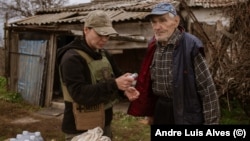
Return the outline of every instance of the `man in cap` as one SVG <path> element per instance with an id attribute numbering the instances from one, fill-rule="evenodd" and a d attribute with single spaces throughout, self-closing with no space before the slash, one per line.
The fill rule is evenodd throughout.
<path id="1" fill-rule="evenodd" d="M 128 110 L 128 114 L 136 116 L 147 116 L 152 117 L 150 121 L 154 125 L 177 124 L 219 124 L 220 112 L 219 100 L 214 82 L 210 73 L 204 56 L 203 45 L 201 41 L 196 37 L 184 31 L 183 27 L 179 26 L 180 19 L 176 11 L 174 6 L 169 3 L 159 3 L 152 9 L 151 13 L 145 17 L 150 20 L 153 30 L 154 36 L 149 43 L 146 56 L 142 64 L 137 81 L 136 88 L 140 93 L 139 98 L 131 102 Z"/>
<path id="2" fill-rule="evenodd" d="M 64 115 L 62 123 L 62 130 L 65 134 L 66 141 L 70 140 L 74 137 L 88 130 L 82 130 L 82 128 L 78 128 L 74 113 L 74 103 L 88 107 L 95 106 L 95 105 L 104 104 L 105 114 L 104 118 L 105 124 L 103 128 L 104 135 L 111 138 L 112 136 L 110 125 L 112 120 L 113 112 L 112 107 L 119 97 L 124 97 L 124 93 L 129 100 L 135 100 L 140 94 L 131 86 L 135 78 L 129 77 L 131 73 L 122 74 L 106 50 L 103 48 L 108 41 L 110 36 L 117 34 L 108 15 L 102 10 L 91 11 L 86 17 L 83 32 L 83 37 L 76 39 L 64 47 L 58 49 L 57 54 L 57 60 L 59 67 L 65 105 Z M 89 117 L 92 119 L 80 119 L 83 121 L 90 121 L 98 117 Z"/>

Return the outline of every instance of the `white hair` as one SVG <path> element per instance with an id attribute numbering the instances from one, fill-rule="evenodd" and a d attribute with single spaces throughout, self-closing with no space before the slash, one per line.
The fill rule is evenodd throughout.
<path id="1" fill-rule="evenodd" d="M 175 16 L 175 15 L 169 12 L 169 14 L 168 12 L 169 17 L 174 18 Z"/>

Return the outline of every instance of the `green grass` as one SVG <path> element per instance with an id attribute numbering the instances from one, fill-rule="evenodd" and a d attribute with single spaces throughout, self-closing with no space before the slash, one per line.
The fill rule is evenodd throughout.
<path id="1" fill-rule="evenodd" d="M 114 114 L 114 119 L 112 123 L 112 130 L 114 135 L 113 140 L 114 141 L 122 141 L 126 140 L 131 141 L 150 141 L 150 126 L 148 125 L 143 124 L 139 121 L 143 119 L 142 117 L 134 117 L 121 112 L 118 112 Z"/>
<path id="2" fill-rule="evenodd" d="M 224 98 L 222 98 L 220 99 L 221 111 L 221 119 L 220 123 L 223 124 L 239 124 L 237 125 L 246 124 L 250 124 L 250 117 L 247 116 L 245 112 L 242 108 L 238 100 L 236 99 L 234 99 L 230 100 L 230 102 L 229 107 L 226 103 Z"/>
<path id="3" fill-rule="evenodd" d="M 6 79 L 5 78 L 0 76 L 0 93 L 1 95 L 0 96 L 6 93 Z"/>
<path id="4" fill-rule="evenodd" d="M 14 92 L 10 92 L 6 90 L 6 78 L 0 76 L 0 100 L 3 100 L 11 102 L 20 102 L 24 101 L 22 100 L 22 96 L 18 93 Z"/>

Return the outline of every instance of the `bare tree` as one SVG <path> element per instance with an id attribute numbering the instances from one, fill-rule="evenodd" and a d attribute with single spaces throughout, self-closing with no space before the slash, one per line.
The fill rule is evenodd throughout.
<path id="1" fill-rule="evenodd" d="M 26 17 L 34 15 L 36 11 L 40 10 L 44 10 L 50 8 L 54 8 L 62 6 L 66 4 L 70 0 L 0 0 L 0 13 L 1 15 L 5 15 L 5 13 L 8 13 L 9 18 L 20 17 Z"/>

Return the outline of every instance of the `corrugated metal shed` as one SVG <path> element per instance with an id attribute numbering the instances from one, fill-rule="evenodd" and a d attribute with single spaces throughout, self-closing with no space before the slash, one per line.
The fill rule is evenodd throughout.
<path id="1" fill-rule="evenodd" d="M 177 3 L 175 1 L 171 0 L 164 0 L 146 1 L 137 0 L 128 2 L 124 1 L 110 2 L 100 3 L 97 4 L 95 3 L 80 4 L 75 6 L 71 6 L 59 8 L 49 9 L 41 11 L 38 11 L 34 16 L 27 18 L 11 23 L 13 25 L 49 25 L 63 23 L 84 23 L 84 19 L 88 12 L 97 9 L 101 9 L 106 11 L 111 18 L 112 18 L 113 22 L 119 22 L 137 20 L 143 20 L 146 14 L 150 12 L 154 5 L 160 2 L 166 1 L 167 2 L 171 2 L 178 7 Z"/>
<path id="2" fill-rule="evenodd" d="M 240 2 L 245 2 L 249 0 L 188 0 L 186 1 L 190 7 L 194 7 L 197 6 L 205 8 L 210 8 L 221 7 L 225 7 L 234 5 Z"/>
<path id="3" fill-rule="evenodd" d="M 179 1 L 171 0 L 132 0 L 130 1 L 118 1 L 91 3 L 80 4 L 76 5 L 63 7 L 59 8 L 48 9 L 37 11 L 36 15 L 32 17 L 26 18 L 12 23 L 10 24 L 17 25 L 47 25 L 65 23 L 84 23 L 84 19 L 88 12 L 93 10 L 100 9 L 107 11 L 110 16 L 114 22 L 119 22 L 137 20 L 143 20 L 146 14 L 151 11 L 154 5 L 160 2 L 170 2 L 174 4 L 178 8 Z M 224 7 L 234 5 L 240 2 L 244 2 L 248 0 L 185 0 L 189 7 L 200 7 L 207 8 L 220 7 Z"/>
<path id="4" fill-rule="evenodd" d="M 75 16 L 80 15 L 76 12 L 64 12 L 62 13 L 46 14 L 41 15 L 37 15 L 27 18 L 24 19 L 16 22 L 13 24 L 22 25 L 43 25 L 47 24 L 60 23 L 61 21 L 61 20 L 69 18 L 73 16 Z M 73 21 L 74 21 L 74 19 L 70 20 Z"/>

